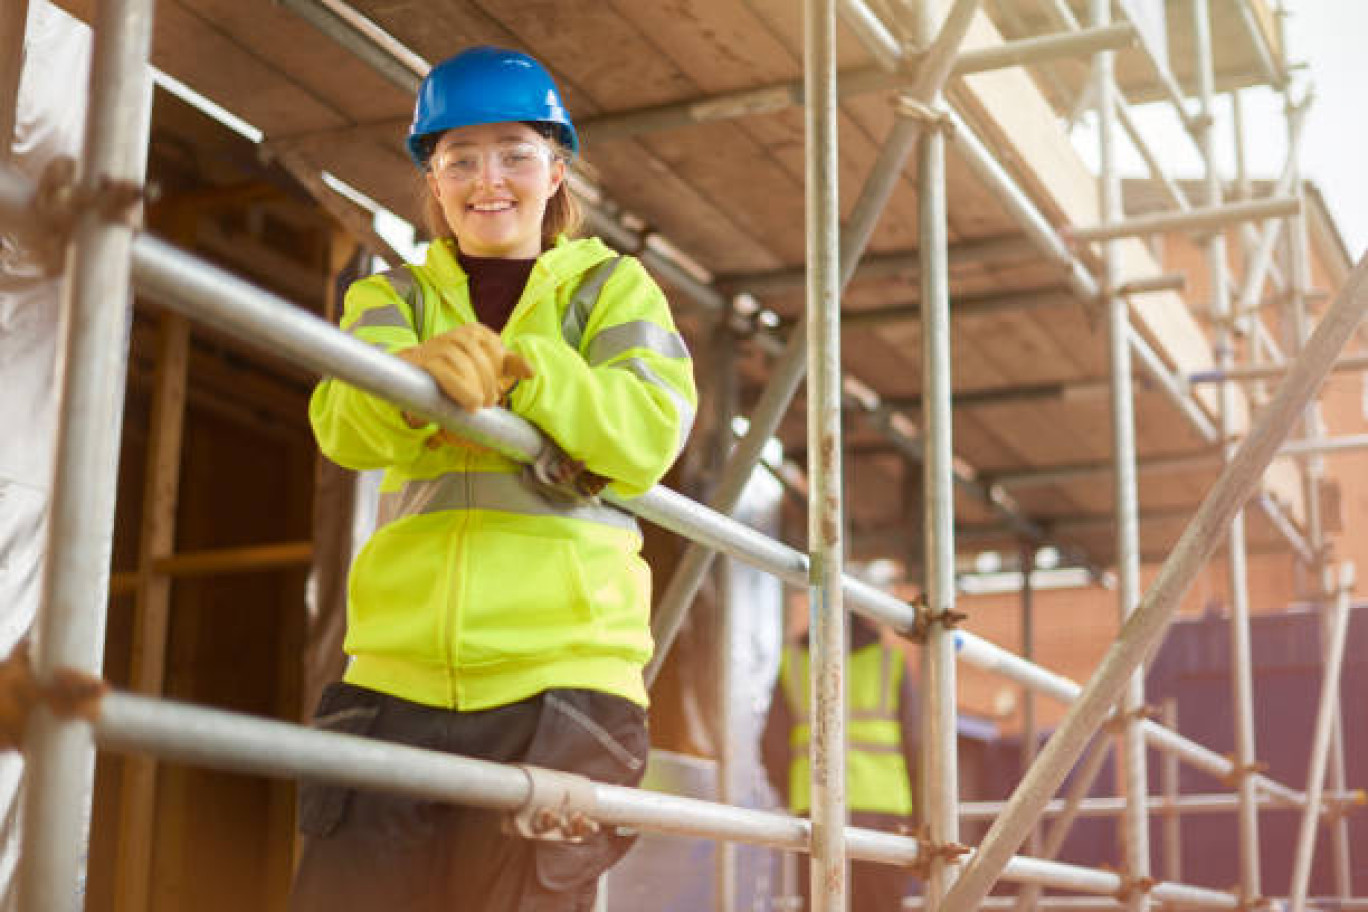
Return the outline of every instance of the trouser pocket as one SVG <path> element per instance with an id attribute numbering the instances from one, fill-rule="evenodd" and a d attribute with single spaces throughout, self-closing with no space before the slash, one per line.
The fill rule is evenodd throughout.
<path id="1" fill-rule="evenodd" d="M 543 712 L 525 761 L 529 764 L 576 773 L 607 784 L 636 786 L 644 775 L 649 749 L 649 737 L 644 710 L 623 698 L 587 691 L 552 691 L 546 695 Z M 561 895 L 592 888 L 598 877 L 624 855 L 636 839 L 634 834 L 618 832 L 611 824 L 583 843 L 542 842 L 535 845 L 535 867 L 538 883 L 548 891 Z"/>
<path id="2" fill-rule="evenodd" d="M 325 688 L 311 726 L 319 730 L 350 735 L 369 736 L 374 729 L 380 710 L 379 695 L 343 682 L 335 682 Z M 326 837 L 336 832 L 345 819 L 354 795 L 354 788 L 301 778 L 299 788 L 298 812 L 299 828 L 304 835 L 316 838 Z"/>

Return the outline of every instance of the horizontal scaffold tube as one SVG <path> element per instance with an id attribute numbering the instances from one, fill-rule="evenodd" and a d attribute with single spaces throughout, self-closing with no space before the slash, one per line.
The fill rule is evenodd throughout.
<path id="1" fill-rule="evenodd" d="M 1150 795 L 1147 800 L 1149 810 L 1154 813 L 1175 813 L 1181 816 L 1216 814 L 1232 812 L 1238 809 L 1239 796 L 1235 793 L 1181 795 L 1175 801 L 1161 795 Z M 1088 798 L 1082 800 L 1074 813 L 1083 818 L 1100 818 L 1111 817 L 1121 813 L 1125 806 L 1125 798 L 1118 796 Z M 1006 801 L 979 801 L 960 804 L 960 816 L 967 820 L 990 820 L 1002 813 L 1006 805 Z M 1296 793 L 1296 800 L 1268 794 L 1260 796 L 1259 803 L 1264 811 L 1297 811 L 1305 808 L 1306 800 L 1304 793 Z M 1349 808 L 1364 805 L 1365 795 L 1361 790 L 1353 790 L 1324 796 L 1324 803 L 1330 807 Z M 1057 799 L 1048 803 L 1042 813 L 1048 817 L 1058 816 L 1065 812 L 1068 801 Z"/>
<path id="2" fill-rule="evenodd" d="M 113 691 L 104 694 L 93 714 L 93 734 L 99 747 L 124 753 L 147 752 L 159 758 L 207 768 L 276 777 L 301 778 L 359 788 L 380 790 L 511 812 L 524 807 L 531 793 L 529 774 L 516 767 L 170 701 Z M 593 783 L 594 809 L 587 815 L 605 824 L 677 836 L 718 839 L 799 852 L 809 849 L 809 822 L 786 814 L 738 807 L 622 786 Z M 1113 893 L 1123 887 L 1118 874 L 1020 856 L 1007 864 L 1006 880 L 1084 892 Z M 918 864 L 920 844 L 912 837 L 847 826 L 846 841 L 849 857 L 905 867 Z M 1220 909 L 1238 905 L 1232 894 L 1165 882 L 1154 887 L 1155 894 L 1196 907 Z"/>
<path id="3" fill-rule="evenodd" d="M 1154 213 L 1108 224 L 1072 228 L 1068 230 L 1068 237 L 1079 242 L 1090 242 L 1184 230 L 1191 231 L 1218 229 L 1233 223 L 1284 217 L 1296 214 L 1300 208 L 1299 197 L 1288 196 L 1219 205 L 1183 211 Z"/>

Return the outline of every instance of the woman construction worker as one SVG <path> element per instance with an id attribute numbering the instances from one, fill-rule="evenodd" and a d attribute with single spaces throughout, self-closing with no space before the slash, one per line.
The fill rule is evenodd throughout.
<path id="1" fill-rule="evenodd" d="M 637 785 L 649 750 L 642 669 L 653 651 L 649 627 L 650 579 L 634 518 L 592 496 L 605 486 L 626 498 L 644 493 L 664 475 L 684 443 L 697 404 L 690 359 L 660 289 L 635 259 L 617 256 L 597 238 L 573 239 L 580 215 L 564 178 L 579 144 L 555 83 L 538 61 L 518 52 L 480 46 L 435 66 L 420 89 L 407 147 L 424 176 L 431 245 L 424 262 L 358 281 L 347 293 L 342 329 L 427 371 L 443 392 L 469 411 L 500 404 L 537 426 L 563 450 L 575 477 L 552 491 L 548 478 L 338 380 L 324 380 L 313 394 L 309 413 L 322 452 L 346 468 L 385 470 L 376 531 L 350 570 L 345 678 L 325 690 L 314 723 L 323 728 L 493 761 L 570 771 L 608 783 Z M 528 840 L 508 832 L 503 813 L 305 782 L 301 790 L 301 829 L 306 836 L 292 898 L 294 910 L 449 910 L 581 912 L 594 904 L 597 877 L 626 851 L 627 836 L 582 826 L 561 841 Z"/>
<path id="2" fill-rule="evenodd" d="M 883 641 L 875 624 L 853 613 L 848 616 L 846 683 L 848 712 L 846 727 L 847 800 L 852 825 L 894 832 L 911 830 L 915 805 L 918 732 L 917 704 L 903 654 Z M 762 739 L 762 760 L 771 785 L 794 814 L 810 814 L 810 649 L 805 633 L 786 642 Z M 850 909 L 860 912 L 898 912 L 912 884 L 906 868 L 856 860 L 851 863 Z M 799 878 L 804 898 L 809 895 L 806 863 Z"/>

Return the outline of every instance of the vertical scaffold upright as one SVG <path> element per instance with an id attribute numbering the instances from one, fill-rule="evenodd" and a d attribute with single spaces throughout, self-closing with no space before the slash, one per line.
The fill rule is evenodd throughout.
<path id="1" fill-rule="evenodd" d="M 836 98 L 835 0 L 805 0 L 804 34 L 806 167 L 805 212 L 807 279 L 806 308 L 806 342 L 810 357 L 807 392 L 809 592 L 809 623 L 812 658 L 809 676 L 811 743 L 811 836 L 810 895 L 814 912 L 842 912 L 847 908 L 845 712 L 846 637 L 843 592 L 843 532 L 841 418 L 839 223 Z"/>
<path id="2" fill-rule="evenodd" d="M 1338 669 L 1349 583 L 1336 587 L 1336 623 L 1327 636 L 1327 681 L 1306 794 L 1252 772 L 1247 606 L 1232 623 L 1239 755 L 1232 762 L 1140 716 L 1142 658 L 1154 647 L 1187 587 L 1224 536 L 1230 534 L 1232 589 L 1244 587 L 1240 512 L 1299 415 L 1315 447 L 1321 434 L 1310 402 L 1325 374 L 1368 309 L 1368 260 L 1359 264 L 1313 334 L 1304 307 L 1308 275 L 1304 209 L 1297 206 L 1288 231 L 1297 360 L 1238 447 L 1142 599 L 1138 582 L 1138 513 L 1130 361 L 1132 354 L 1204 439 L 1229 441 L 1235 383 L 1224 245 L 1216 243 L 1225 224 L 1289 211 L 1281 198 L 1213 209 L 1220 201 L 1208 119 L 1188 117 L 1180 86 L 1146 45 L 1160 83 L 1189 128 L 1205 132 L 1208 208 L 1194 211 L 1154 157 L 1149 163 L 1181 214 L 1127 221 L 1123 215 L 1113 152 L 1118 117 L 1134 137 L 1127 104 L 1115 84 L 1111 3 L 1091 0 L 1088 37 L 1064 0 L 1050 0 L 1051 15 L 1079 34 L 1058 36 L 1051 53 L 1094 53 L 1093 100 L 1100 112 L 1102 221 L 1090 234 L 1104 248 L 1100 283 L 941 92 L 956 66 L 1009 66 L 958 53 L 979 0 L 922 0 L 907 8 L 919 55 L 906 48 L 862 0 L 840 0 L 840 11 L 891 79 L 903 66 L 913 71 L 895 84 L 901 93 L 896 119 L 841 238 L 837 239 L 835 0 L 806 0 L 803 101 L 807 104 L 807 323 L 791 336 L 753 417 L 750 432 L 722 471 L 711 511 L 660 487 L 633 501 L 606 499 L 695 542 L 665 593 L 652 676 L 715 550 L 801 585 L 808 585 L 814 646 L 812 703 L 816 708 L 812 825 L 780 814 L 595 784 L 593 815 L 603 823 L 812 852 L 812 893 L 816 909 L 838 912 L 846 907 L 847 857 L 928 869 L 928 902 L 951 912 L 975 909 L 999 879 L 1025 884 L 1024 907 L 1044 886 L 1125 898 L 1142 911 L 1151 901 L 1215 909 L 1249 908 L 1259 897 L 1256 812 L 1268 800 L 1303 808 L 1306 822 L 1321 814 L 1321 775 L 1329 775 L 1327 804 L 1345 801 L 1333 671 Z M 1040 532 L 1000 490 L 977 487 L 957 473 L 951 439 L 950 290 L 945 166 L 948 127 L 958 154 L 1019 223 L 1028 242 L 1062 270 L 1072 295 L 1105 304 L 1108 316 L 1120 605 L 1126 619 L 1119 636 L 1085 687 L 1030 663 L 954 625 L 954 493 L 957 485 L 982 497 L 1015 532 Z M 357 341 L 275 296 L 108 219 L 95 208 L 83 213 L 68 262 L 71 326 L 47 592 L 38 628 L 37 677 L 42 686 L 58 667 L 98 673 L 109 560 L 129 273 L 141 292 L 186 315 L 318 372 L 352 383 L 454 431 L 527 463 L 552 444 L 516 416 L 495 408 L 475 415 L 460 411 L 418 370 Z M 505 810 L 525 807 L 538 774 L 114 692 L 99 698 L 89 720 L 55 716 L 40 707 L 24 747 L 32 776 L 22 878 L 23 912 L 65 908 L 81 878 L 83 785 L 90 780 L 92 741 L 105 748 L 275 776 L 303 776 Z M 927 604 L 922 610 L 843 576 L 839 303 L 913 148 L 917 148 Z M 843 722 L 844 605 L 892 624 L 897 631 L 927 630 L 926 841 L 845 826 Z M 1222 406 L 1219 434 L 1178 377 L 1129 325 L 1116 239 L 1145 231 L 1207 226 Z M 1072 705 L 1054 736 L 1039 754 L 978 849 L 961 865 L 957 857 L 956 662 L 963 660 Z M 1233 893 L 1150 879 L 1144 752 L 1148 744 L 1240 784 L 1242 887 Z M 141 182 L 147 142 L 146 71 L 152 0 L 109 0 L 99 7 L 86 180 Z M 808 390 L 811 552 L 807 556 L 732 521 L 728 515 L 812 359 Z M 1120 873 L 1014 855 L 1091 739 L 1095 745 L 1042 849 L 1053 856 L 1114 742 L 1124 767 L 1124 861 Z M 35 189 L 18 172 L 0 165 L 0 224 L 14 229 L 37 213 Z M 1206 0 L 1195 0 L 1195 20 L 1202 113 L 1211 114 L 1212 67 Z M 1245 291 L 1257 303 L 1277 223 L 1269 223 L 1245 278 Z M 1310 462 L 1306 473 L 1313 554 L 1323 562 L 1326 539 L 1318 517 L 1318 469 Z M 1347 839 L 1338 816 L 1334 830 L 1337 891 L 1349 897 Z M 729 305 L 718 289 L 695 281 L 682 283 L 704 305 L 719 311 Z M 412 90 L 412 66 L 389 67 L 391 78 Z M 1124 735 L 1093 738 L 1109 718 L 1120 720 Z M 1052 38 L 1022 42 L 1033 62 Z M 599 212 L 605 233 L 622 236 L 627 228 Z M 679 269 L 660 253 L 642 252 L 659 269 Z M 1311 849 L 1299 843 L 1298 872 L 1306 871 Z M 1295 128 L 1287 186 L 1295 184 Z"/>
<path id="3" fill-rule="evenodd" d="M 63 382 L 58 421 L 57 463 L 44 572 L 44 598 L 34 629 L 34 669 L 39 681 L 49 681 L 59 669 L 71 668 L 97 676 L 102 666 L 127 350 L 126 327 L 131 308 L 130 275 L 131 221 L 108 220 L 92 209 L 81 215 L 71 240 L 64 293 Z M 25 734 L 26 786 L 19 893 L 23 909 L 70 909 L 83 880 L 94 771 L 94 747 L 89 726 L 58 717 L 39 706 Z M 92 193 L 127 187 L 142 188 L 146 165 L 151 104 L 149 60 L 154 0 L 113 0 L 99 5 L 94 40 L 81 186 Z"/>
<path id="4" fill-rule="evenodd" d="M 1139 527 L 1134 406 L 1132 382 L 1129 301 L 1117 292 L 1121 275 L 1119 241 L 1114 239 L 1103 242 L 1102 303 L 1106 311 L 1110 377 L 1110 414 L 1112 426 L 1113 489 L 1119 626 L 1123 627 L 1139 602 Z M 1125 808 L 1119 827 L 1125 883 L 1121 896 L 1130 912 L 1146 912 L 1149 906 L 1150 854 L 1147 802 L 1147 756 L 1141 714 L 1144 704 L 1144 671 L 1138 667 L 1132 674 L 1119 703 L 1118 765 Z M 1105 49 L 1093 56 L 1092 87 L 1098 120 L 1100 217 L 1103 225 L 1119 222 L 1123 217 L 1120 178 L 1116 169 L 1116 96 L 1114 52 Z M 1093 27 L 1104 27 L 1111 22 L 1111 0 L 1092 0 L 1090 7 Z"/>
<path id="5" fill-rule="evenodd" d="M 1245 526 L 1243 509 L 1234 514 L 1226 537 L 1230 608 L 1231 678 L 1234 709 L 1235 781 L 1239 796 L 1238 822 L 1240 890 L 1245 902 L 1256 903 L 1261 899 L 1257 795 L 1255 779 L 1255 745 Z M 1222 204 L 1222 183 L 1215 151 L 1214 73 L 1211 16 L 1208 0 L 1194 0 L 1192 7 L 1195 61 L 1200 103 L 1196 134 L 1205 170 L 1206 203 L 1213 207 Z M 1225 232 L 1215 229 L 1205 241 L 1209 288 L 1209 307 L 1216 364 L 1221 371 L 1235 366 L 1235 340 Z M 1234 450 L 1237 387 L 1229 381 L 1220 384 L 1220 419 L 1223 453 L 1228 461 Z"/>

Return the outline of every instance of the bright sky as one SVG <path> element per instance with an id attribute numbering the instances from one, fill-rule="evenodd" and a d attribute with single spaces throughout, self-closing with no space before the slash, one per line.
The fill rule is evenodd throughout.
<path id="1" fill-rule="evenodd" d="M 1316 97 L 1308 117 L 1301 146 L 1302 174 L 1315 182 L 1325 197 L 1352 257 L 1357 258 L 1368 246 L 1368 120 L 1361 111 L 1368 92 L 1368 0 L 1285 0 L 1289 11 L 1288 40 L 1292 61 L 1309 65 L 1295 72 L 1293 97 L 1300 99 L 1311 85 Z M 1281 97 L 1268 89 L 1243 91 L 1247 162 L 1252 178 L 1276 178 L 1284 166 L 1287 145 Z M 1202 170 L 1194 145 L 1179 134 L 1176 117 L 1169 105 L 1150 105 L 1136 112 L 1150 143 L 1162 156 L 1174 177 L 1200 177 Z M 1217 98 L 1218 148 L 1226 177 L 1235 175 L 1234 143 L 1227 94 Z M 1121 169 L 1127 174 L 1146 174 L 1142 161 L 1123 143 L 1119 151 Z M 1079 149 L 1087 156 L 1090 142 L 1085 139 Z"/>
<path id="2" fill-rule="evenodd" d="M 1294 59 L 1309 62 L 1309 78 L 1314 81 L 1316 101 L 1310 115 L 1302 153 L 1305 173 L 1317 182 L 1335 215 L 1352 257 L 1358 258 L 1368 246 L 1368 148 L 1368 122 L 1362 110 L 1368 90 L 1368 4 L 1360 0 L 1289 0 L 1289 47 Z"/>

